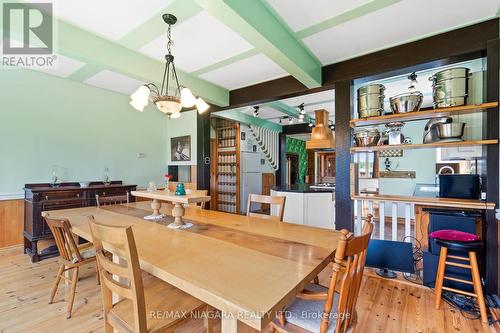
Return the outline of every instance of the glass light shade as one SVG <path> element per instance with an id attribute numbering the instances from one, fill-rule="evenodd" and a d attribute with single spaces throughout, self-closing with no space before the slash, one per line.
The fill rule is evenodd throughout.
<path id="1" fill-rule="evenodd" d="M 303 119 L 305 117 L 304 114 L 300 114 L 299 117 L 299 119 Z"/>
<path id="2" fill-rule="evenodd" d="M 141 103 L 137 100 L 134 100 L 134 99 L 130 101 L 130 105 L 136 109 L 138 111 L 143 112 L 146 105 Z"/>
<path id="3" fill-rule="evenodd" d="M 150 89 L 147 86 L 143 85 L 144 86 L 140 86 L 134 93 L 133 92 L 130 96 L 133 101 L 136 101 L 142 104 L 147 105 L 150 93 Z"/>
<path id="4" fill-rule="evenodd" d="M 185 88 L 182 88 L 180 93 L 181 95 L 181 104 L 182 106 L 187 108 L 192 107 L 196 104 L 197 100 L 195 96 L 194 96 L 189 88 L 183 87 Z"/>
<path id="5" fill-rule="evenodd" d="M 182 106 L 178 97 L 172 96 L 167 96 L 159 96 L 155 97 L 154 102 L 157 108 L 162 112 L 166 114 L 173 114 L 180 111 L 182 108 Z"/>
<path id="6" fill-rule="evenodd" d="M 199 114 L 203 113 L 208 110 L 210 106 L 201 98 L 197 98 L 196 101 L 196 107 L 198 111 Z"/>
<path id="7" fill-rule="evenodd" d="M 178 112 L 177 112 L 170 114 L 170 118 L 173 119 L 180 118 L 181 114 L 179 110 Z"/>

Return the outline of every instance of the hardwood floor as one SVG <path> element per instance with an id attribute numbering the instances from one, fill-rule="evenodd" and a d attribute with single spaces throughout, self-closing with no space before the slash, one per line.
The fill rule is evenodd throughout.
<path id="1" fill-rule="evenodd" d="M 102 332 L 103 323 L 99 288 L 96 284 L 94 267 L 90 265 L 81 270 L 81 278 L 78 284 L 72 319 L 65 319 L 67 286 L 61 285 L 54 304 L 47 304 L 51 286 L 57 272 L 57 257 L 32 264 L 27 256 L 22 254 L 22 247 L 0 250 L 0 333 L 17 332 Z M 467 319 L 462 316 L 459 311 L 450 308 L 447 304 L 443 304 L 441 310 L 434 310 L 434 294 L 427 288 L 391 280 L 385 280 L 366 273 L 357 307 L 359 319 L 355 332 L 491 332 L 489 327 L 483 327 L 480 321 Z M 192 321 L 180 332 L 203 332 L 202 321 Z M 240 323 L 242 332 L 249 333 L 254 331 Z M 320 278 L 324 282 L 328 280 L 329 272 L 324 272 Z M 220 325 L 215 331 L 220 331 Z"/>

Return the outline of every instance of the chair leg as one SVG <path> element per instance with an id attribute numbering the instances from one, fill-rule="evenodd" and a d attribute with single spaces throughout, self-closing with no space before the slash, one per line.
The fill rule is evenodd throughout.
<path id="1" fill-rule="evenodd" d="M 56 279 L 53 285 L 50 298 L 49 300 L 49 304 L 52 304 L 60 282 L 61 278 L 61 276 L 63 273 L 65 266 L 64 264 L 61 264 L 57 274 Z"/>
<path id="2" fill-rule="evenodd" d="M 71 288 L 68 301 L 67 312 L 66 317 L 67 319 L 71 318 L 74 300 L 78 278 L 79 268 L 75 267 L 73 272 Z"/>
<path id="3" fill-rule="evenodd" d="M 435 308 L 438 309 L 440 308 L 443 283 L 446 263 L 447 252 L 447 248 L 443 246 L 442 245 L 440 253 L 438 270 L 436 275 L 435 288 Z"/>
<path id="4" fill-rule="evenodd" d="M 477 302 L 480 309 L 481 319 L 483 323 L 487 323 L 488 319 L 486 307 L 485 305 L 483 292 L 480 277 L 476 254 L 475 252 L 469 252 L 470 264 L 471 264 L 472 278 L 473 283 L 474 291 L 477 296 Z"/>

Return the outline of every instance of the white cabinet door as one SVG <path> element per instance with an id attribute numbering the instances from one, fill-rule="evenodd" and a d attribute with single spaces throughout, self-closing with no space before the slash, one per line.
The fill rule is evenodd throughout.
<path id="1" fill-rule="evenodd" d="M 304 224 L 311 226 L 325 228 L 334 229 L 334 208 L 333 193 L 308 193 L 304 195 L 304 213 L 305 219 Z"/>

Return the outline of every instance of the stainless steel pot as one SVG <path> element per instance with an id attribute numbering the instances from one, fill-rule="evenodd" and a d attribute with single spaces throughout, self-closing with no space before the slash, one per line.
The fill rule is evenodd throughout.
<path id="1" fill-rule="evenodd" d="M 361 147 L 374 146 L 378 144 L 380 137 L 380 133 L 378 129 L 374 127 L 372 128 L 363 128 L 359 130 L 354 133 L 354 137 L 356 144 L 356 146 Z"/>
<path id="2" fill-rule="evenodd" d="M 423 94 L 417 91 L 406 93 L 397 95 L 390 98 L 390 106 L 394 114 L 398 114 L 403 113 L 414 112 L 419 111 L 423 100 Z"/>
<path id="3" fill-rule="evenodd" d="M 460 139 L 461 141 L 464 132 L 465 124 L 466 123 L 460 122 L 453 122 L 451 123 L 441 123 L 436 125 L 437 134 L 438 136 L 441 140 L 446 139 Z"/>
<path id="4" fill-rule="evenodd" d="M 468 92 L 468 80 L 470 76 L 470 69 L 463 67 L 457 67 L 438 72 L 429 78 L 433 83 L 433 99 L 435 108 L 458 106 L 467 104 Z"/>
<path id="5" fill-rule="evenodd" d="M 358 108 L 358 112 L 359 118 L 364 118 L 374 116 L 380 116 L 384 109 L 384 102 L 385 94 L 384 96 L 385 86 L 381 84 L 371 84 L 366 86 L 361 87 L 357 90 Z"/>

